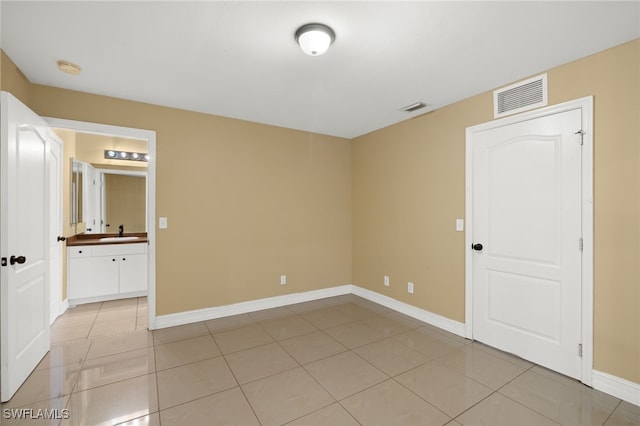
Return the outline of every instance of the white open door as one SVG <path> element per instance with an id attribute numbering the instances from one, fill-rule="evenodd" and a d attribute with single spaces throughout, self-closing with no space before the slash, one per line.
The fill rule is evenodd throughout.
<path id="1" fill-rule="evenodd" d="M 472 142 L 473 158 L 473 338 L 502 349 L 574 378 L 581 378 L 582 285 L 581 281 L 582 253 L 581 145 L 582 111 L 575 109 L 474 133 Z"/>
<path id="2" fill-rule="evenodd" d="M 0 280 L 0 363 L 0 397 L 3 402 L 9 400 L 50 348 L 49 287 L 50 261 L 49 232 L 50 225 L 49 212 L 49 171 L 47 161 L 49 150 L 49 129 L 44 121 L 11 95 L 1 91 L 0 98 L 1 129 L 0 154 L 0 253 L 2 261 Z"/>
<path id="3" fill-rule="evenodd" d="M 50 229 L 49 228 L 50 282 L 50 324 L 62 313 L 62 258 L 63 242 L 64 238 L 62 234 L 63 229 L 62 210 L 62 178 L 63 156 L 63 146 L 57 135 L 53 134 L 54 140 L 50 141 L 49 148 L 48 163 L 50 192 L 49 197 Z"/>

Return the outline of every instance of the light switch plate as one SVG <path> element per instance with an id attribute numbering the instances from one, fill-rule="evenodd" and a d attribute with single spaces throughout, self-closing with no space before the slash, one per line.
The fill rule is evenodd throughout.
<path id="1" fill-rule="evenodd" d="M 462 219 L 456 219 L 456 231 L 460 232 L 463 231 L 464 231 L 464 220 Z"/>
<path id="2" fill-rule="evenodd" d="M 159 220 L 159 228 L 162 229 L 167 229 L 168 225 L 168 221 L 166 217 L 160 217 Z"/>

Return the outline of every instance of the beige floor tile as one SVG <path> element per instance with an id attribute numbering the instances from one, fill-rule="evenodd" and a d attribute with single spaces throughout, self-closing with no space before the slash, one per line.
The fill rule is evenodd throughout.
<path id="1" fill-rule="evenodd" d="M 310 413 L 333 403 L 334 399 L 306 372 L 301 368 L 295 368 L 242 386 L 244 393 L 262 425 L 280 425 Z"/>
<path id="2" fill-rule="evenodd" d="M 384 340 L 378 341 L 353 350 L 376 367 L 390 376 L 394 376 L 401 373 L 409 370 L 427 362 L 427 358 L 422 354 L 411 349 L 399 341 L 389 338 Z"/>
<path id="3" fill-rule="evenodd" d="M 63 315 L 57 318 L 51 326 L 52 329 L 64 328 L 73 327 L 91 327 L 95 321 L 97 317 L 97 312 L 81 312 L 69 316 Z"/>
<path id="4" fill-rule="evenodd" d="M 589 388 L 574 380 L 567 378 L 556 373 L 546 374 L 540 370 L 529 370 L 501 389 L 500 393 L 541 414 L 561 424 L 603 424 L 619 403 L 618 399 L 599 391 Z M 551 374 L 557 377 L 550 377 Z"/>
<path id="5" fill-rule="evenodd" d="M 304 364 L 328 357 L 348 350 L 348 349 L 322 331 L 304 335 L 282 341 L 280 343 L 290 355 L 297 360 L 300 364 Z"/>
<path id="6" fill-rule="evenodd" d="M 76 364 L 79 368 L 86 358 L 91 342 L 84 340 L 77 340 L 52 345 L 50 350 L 38 365 L 36 369 L 38 370 L 65 365 Z"/>
<path id="7" fill-rule="evenodd" d="M 200 425 L 259 425 L 258 421 L 242 392 L 238 387 L 221 392 L 161 411 L 160 416 L 163 425 L 195 426 Z"/>
<path id="8" fill-rule="evenodd" d="M 102 336 L 111 336 L 126 333 L 131 333 L 135 331 L 136 321 L 136 317 L 130 317 L 117 320 L 104 321 L 100 322 L 96 321 L 89 334 L 89 338 L 101 337 Z"/>
<path id="9" fill-rule="evenodd" d="M 409 332 L 411 328 L 387 316 L 383 315 L 376 315 L 365 320 L 361 322 L 367 326 L 379 332 L 384 337 L 388 337 L 402 333 Z"/>
<path id="10" fill-rule="evenodd" d="M 30 403 L 25 406 L 11 409 L 6 404 L 2 404 L 2 410 L 0 414 L 0 423 L 4 426 L 54 426 L 59 424 L 63 419 L 69 415 L 66 407 L 71 395 L 66 395 L 61 397 L 34 403 Z M 47 419 L 40 415 L 40 410 L 47 410 L 52 415 Z"/>
<path id="11" fill-rule="evenodd" d="M 89 360 L 86 361 L 81 370 L 76 388 L 76 392 L 136 377 L 150 374 L 155 372 L 155 360 L 153 347 L 150 347 Z"/>
<path id="12" fill-rule="evenodd" d="M 198 337 L 155 346 L 156 366 L 158 371 L 194 362 L 216 357 L 221 354 L 211 335 L 206 335 Z"/>
<path id="13" fill-rule="evenodd" d="M 118 426 L 160 426 L 160 416 L 158 412 L 144 416 L 140 417 L 127 421 L 118 424 Z"/>
<path id="14" fill-rule="evenodd" d="M 208 328 L 212 334 L 215 333 L 231 330 L 255 324 L 255 320 L 248 314 L 240 314 L 231 316 L 219 318 L 211 320 L 205 321 L 205 324 Z"/>
<path id="15" fill-rule="evenodd" d="M 605 426 L 635 426 L 640 425 L 640 406 L 633 405 L 625 401 L 622 401 L 612 414 L 606 421 Z"/>
<path id="16" fill-rule="evenodd" d="M 8 402 L 3 405 L 4 408 L 21 407 L 35 402 L 48 400 L 71 394 L 79 375 L 80 367 L 76 364 L 68 365 L 33 371 L 22 385 Z"/>
<path id="17" fill-rule="evenodd" d="M 326 389 L 330 392 L 333 397 L 339 400 L 388 379 L 386 375 L 352 352 L 345 352 L 312 363 L 306 364 L 304 368 Z"/>
<path id="18" fill-rule="evenodd" d="M 83 314 L 92 313 L 96 315 L 100 309 L 102 302 L 91 303 L 83 304 L 75 306 L 70 306 L 64 313 L 64 317 L 73 316 L 77 314 Z"/>
<path id="19" fill-rule="evenodd" d="M 391 337 L 410 348 L 424 355 L 428 360 L 432 360 L 461 348 L 464 346 L 443 336 L 432 334 L 428 334 L 424 332 L 414 330 Z"/>
<path id="20" fill-rule="evenodd" d="M 165 409 L 237 386 L 237 383 L 223 357 L 217 357 L 157 372 L 158 382 L 159 405 L 161 409 Z"/>
<path id="21" fill-rule="evenodd" d="M 291 305 L 287 306 L 290 310 L 294 312 L 299 314 L 317 310 L 327 308 L 327 305 L 321 300 L 314 300 L 312 301 L 304 302 Z"/>
<path id="22" fill-rule="evenodd" d="M 325 298 L 321 300 L 327 305 L 333 306 L 351 303 L 355 303 L 365 300 L 353 294 L 346 294 Z"/>
<path id="23" fill-rule="evenodd" d="M 455 419 L 464 426 L 534 426 L 557 425 L 559 424 L 546 417 L 498 393 L 495 393 L 459 416 Z"/>
<path id="24" fill-rule="evenodd" d="M 263 322 L 260 324 L 274 339 L 278 341 L 306 334 L 314 332 L 318 330 L 315 326 L 308 322 L 298 315 L 290 315 Z"/>
<path id="25" fill-rule="evenodd" d="M 340 312 L 341 312 L 355 320 L 365 320 L 370 318 L 374 316 L 378 316 L 380 312 L 377 312 L 355 303 L 347 303 L 343 304 L 334 306 Z"/>
<path id="26" fill-rule="evenodd" d="M 527 370 L 501 358 L 496 357 L 472 345 L 466 345 L 462 349 L 449 353 L 436 360 L 468 377 L 496 390 L 526 371 Z"/>
<path id="27" fill-rule="evenodd" d="M 279 307 L 257 311 L 248 313 L 254 320 L 259 322 L 271 320 L 292 315 L 293 313 L 288 307 L 284 306 L 283 307 Z"/>
<path id="28" fill-rule="evenodd" d="M 120 299 L 102 302 L 102 306 L 100 308 L 100 312 L 104 312 L 109 310 L 120 309 L 124 308 L 137 307 L 138 303 L 138 298 L 126 298 L 124 299 Z"/>
<path id="29" fill-rule="evenodd" d="M 321 309 L 305 312 L 301 314 L 303 318 L 315 326 L 320 329 L 325 329 L 354 321 L 353 318 L 341 312 L 335 308 L 327 307 Z"/>
<path id="30" fill-rule="evenodd" d="M 239 383 L 243 384 L 263 378 L 298 366 L 298 364 L 281 346 L 275 343 L 265 345 L 233 353 L 225 356 L 227 362 Z"/>
<path id="31" fill-rule="evenodd" d="M 343 345 L 349 348 L 354 348 L 368 344 L 378 340 L 381 340 L 385 337 L 383 333 L 377 330 L 371 328 L 360 322 L 353 322 L 326 329 L 324 331 Z"/>
<path id="32" fill-rule="evenodd" d="M 72 394 L 69 409 L 70 418 L 67 423 L 71 425 L 83 426 L 109 424 L 116 424 L 144 416 L 151 413 L 158 411 L 157 387 L 155 374 L 150 374 Z"/>
<path id="33" fill-rule="evenodd" d="M 147 316 L 137 316 L 136 319 L 136 331 L 140 331 L 147 330 L 148 328 L 148 320 Z"/>
<path id="34" fill-rule="evenodd" d="M 361 425 L 339 404 L 335 403 L 295 420 L 291 423 L 287 423 L 288 426 L 357 426 Z"/>
<path id="35" fill-rule="evenodd" d="M 100 310 L 96 318 L 96 323 L 108 321 L 119 320 L 126 318 L 132 318 L 137 316 L 137 305 L 131 305 L 133 306 L 128 306 L 117 309 Z"/>
<path id="36" fill-rule="evenodd" d="M 379 425 L 442 425 L 451 419 L 431 405 L 415 395 L 392 380 L 388 380 L 375 386 L 354 395 L 342 401 L 342 405 L 362 424 Z"/>
<path id="37" fill-rule="evenodd" d="M 254 325 L 213 334 L 215 340 L 223 354 L 227 354 L 274 342 L 273 338 L 267 333 L 264 330 L 259 324 Z"/>
<path id="38" fill-rule="evenodd" d="M 471 344 L 474 348 L 479 349 L 490 354 L 494 356 L 510 362 L 524 369 L 528 369 L 534 366 L 534 364 L 515 355 L 511 354 L 505 352 L 486 345 L 482 343 L 478 342 L 472 342 Z"/>
<path id="39" fill-rule="evenodd" d="M 169 343 L 210 334 L 210 333 L 204 322 L 198 322 L 189 324 L 166 328 L 153 331 L 154 343 L 156 345 Z"/>
<path id="40" fill-rule="evenodd" d="M 90 333 L 92 324 L 86 325 L 72 326 L 62 327 L 51 327 L 51 344 L 55 344 L 81 339 L 86 339 Z"/>
<path id="41" fill-rule="evenodd" d="M 406 387 L 451 417 L 455 417 L 491 394 L 492 390 L 437 362 L 431 362 L 395 377 L 398 382 Z"/>
<path id="42" fill-rule="evenodd" d="M 94 339 L 91 343 L 91 346 L 87 355 L 87 359 L 91 359 L 139 349 L 141 349 L 153 346 L 153 334 L 148 331 L 139 331 L 134 333 L 98 338 Z"/>
<path id="43" fill-rule="evenodd" d="M 401 313 L 394 311 L 390 311 L 385 313 L 385 317 L 390 318 L 400 323 L 409 328 L 415 329 L 417 328 L 426 326 L 427 324 L 422 321 Z"/>

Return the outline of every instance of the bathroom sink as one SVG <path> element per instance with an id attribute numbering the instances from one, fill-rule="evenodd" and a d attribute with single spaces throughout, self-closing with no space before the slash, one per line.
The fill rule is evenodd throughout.
<path id="1" fill-rule="evenodd" d="M 137 240 L 141 238 L 137 236 L 126 236 L 124 237 L 106 237 L 100 238 L 100 241 L 105 242 L 113 242 L 130 241 Z"/>

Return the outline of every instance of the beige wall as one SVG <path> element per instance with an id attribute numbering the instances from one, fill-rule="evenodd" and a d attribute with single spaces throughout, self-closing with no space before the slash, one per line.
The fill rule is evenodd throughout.
<path id="1" fill-rule="evenodd" d="M 111 149 L 131 152 L 148 153 L 147 141 L 103 135 L 90 134 L 86 133 L 77 133 L 76 137 L 77 139 L 76 156 L 81 161 L 93 164 L 101 168 L 105 165 L 116 167 L 121 166 L 126 168 L 135 167 L 139 169 L 147 169 L 148 163 L 143 161 L 119 160 L 113 160 L 104 158 L 104 150 Z"/>
<path id="2" fill-rule="evenodd" d="M 492 120 L 491 94 L 485 93 L 412 120 L 357 138 L 350 144 L 335 138 L 47 87 L 32 84 L 27 92 L 30 106 L 41 115 L 157 130 L 157 214 L 169 217 L 169 230 L 158 230 L 158 314 L 164 314 L 352 282 L 458 321 L 464 321 L 464 236 L 454 231 L 454 219 L 464 217 L 464 159 L 465 127 Z M 594 94 L 595 104 L 595 262 L 594 368 L 640 384 L 640 123 L 639 63 L 640 41 L 635 41 L 548 71 L 550 104 Z M 9 91 L 19 79 L 7 78 L 3 60 L 2 88 Z M 416 293 L 410 299 L 403 289 L 409 279 L 416 284 Z M 286 287 L 277 285 L 279 275 L 286 273 L 290 281 Z M 382 284 L 383 274 L 391 275 L 392 286 L 386 289 Z"/>
<path id="3" fill-rule="evenodd" d="M 228 304 L 254 299 L 351 283 L 350 145 L 347 140 L 213 116 L 36 85 L 32 85 L 30 107 L 40 115 L 138 128 L 152 129 L 157 132 L 157 177 L 156 209 L 158 216 L 169 217 L 169 229 L 157 231 L 157 314 L 165 314 Z M 288 275 L 287 286 L 279 286 L 280 274 Z"/>
<path id="4" fill-rule="evenodd" d="M 11 93 L 24 104 L 29 105 L 29 94 L 31 85 L 26 77 L 10 58 L 6 55 L 4 51 L 0 50 L 0 89 Z"/>
<path id="5" fill-rule="evenodd" d="M 464 323 L 464 235 L 454 231 L 455 218 L 464 218 L 465 186 L 465 128 L 492 120 L 492 94 L 485 93 L 425 115 L 355 139 L 352 143 L 353 280 L 356 284 Z M 549 103 L 553 104 L 593 95 L 595 112 L 594 156 L 595 202 L 595 269 L 594 368 L 640 384 L 640 96 L 639 39 L 548 71 Z M 407 280 L 415 283 L 415 295 L 409 295 L 406 291 Z M 391 276 L 391 287 L 383 287 L 384 274 Z"/>

